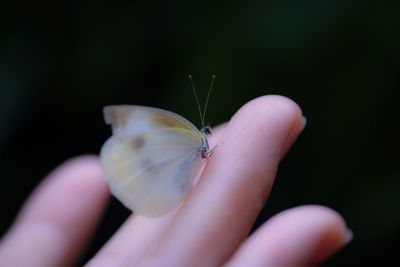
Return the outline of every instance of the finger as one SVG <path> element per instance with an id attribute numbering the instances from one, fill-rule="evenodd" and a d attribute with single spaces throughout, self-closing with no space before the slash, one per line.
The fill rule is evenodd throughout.
<path id="1" fill-rule="evenodd" d="M 168 214 L 168 215 L 156 218 L 148 218 L 136 215 L 131 215 L 128 219 L 105 245 L 86 265 L 86 267 L 127 266 L 136 266 L 140 260 L 144 257 L 149 250 L 170 227 L 170 225 L 176 213 L 179 208 L 178 209 Z M 213 129 L 213 136 L 217 139 L 221 136 L 227 124 L 223 124 Z"/>
<path id="2" fill-rule="evenodd" d="M 235 255 L 227 265 L 227 267 L 246 266 L 261 267 L 265 266 L 284 267 L 290 267 L 295 266 L 300 267 L 315 266 L 333 254 L 352 239 L 351 232 L 347 229 L 344 221 L 341 216 L 334 211 L 325 207 L 317 206 L 304 206 L 291 209 L 283 212 L 275 216 L 261 227 L 243 244 Z"/>
<path id="3" fill-rule="evenodd" d="M 223 145 L 218 146 L 205 168 L 204 174 L 189 200 L 185 203 L 175 219 L 173 226 L 149 253 L 144 262 L 143 266 L 156 266 L 162 264 L 166 266 L 219 266 L 228 258 L 247 235 L 256 217 L 263 205 L 270 191 L 278 164 L 287 142 L 287 138 L 293 129 L 297 129 L 296 137 L 301 129 L 297 126 L 302 117 L 300 109 L 294 102 L 284 97 L 276 96 L 265 96 L 252 101 L 247 104 L 237 112 L 228 125 L 223 138 Z"/>
<path id="4" fill-rule="evenodd" d="M 175 214 L 176 211 L 165 216 L 154 218 L 148 218 L 138 215 L 131 215 L 128 219 L 106 244 L 104 246 L 85 266 L 88 267 L 98 267 L 121 266 L 136 266 L 139 261 L 160 237 L 168 228 Z"/>
<path id="5" fill-rule="evenodd" d="M 14 225 L 10 230 L 0 245 L 0 266 L 45 266 L 69 266 L 76 260 L 93 230 L 105 206 L 108 196 L 108 192 L 102 173 L 97 157 L 85 156 L 68 161 L 49 175 L 33 193 L 21 211 Z"/>

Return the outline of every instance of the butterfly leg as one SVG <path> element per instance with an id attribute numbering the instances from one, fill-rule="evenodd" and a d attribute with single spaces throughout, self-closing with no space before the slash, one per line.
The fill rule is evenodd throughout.
<path id="1" fill-rule="evenodd" d="M 206 152 L 205 157 L 205 158 L 209 158 L 212 154 L 215 149 L 216 149 L 218 145 L 215 145 L 215 146 L 210 149 L 210 150 Z"/>

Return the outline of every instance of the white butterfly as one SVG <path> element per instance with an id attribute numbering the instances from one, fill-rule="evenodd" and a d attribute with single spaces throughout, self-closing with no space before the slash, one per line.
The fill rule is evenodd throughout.
<path id="1" fill-rule="evenodd" d="M 207 137 L 211 133 L 210 126 L 204 126 L 203 120 L 205 112 L 201 118 L 203 127 L 200 131 L 189 121 L 177 114 L 165 110 L 143 106 L 121 105 L 104 107 L 104 116 L 106 123 L 112 126 L 113 134 L 105 143 L 101 150 L 100 156 L 106 179 L 113 195 L 135 213 L 150 217 L 160 216 L 172 210 L 187 197 L 192 187 L 194 179 L 197 175 L 206 159 L 211 155 L 213 149 L 210 150 Z"/>

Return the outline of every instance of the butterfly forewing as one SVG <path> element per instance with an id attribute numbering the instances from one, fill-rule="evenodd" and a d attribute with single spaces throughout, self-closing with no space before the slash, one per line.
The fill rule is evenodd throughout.
<path id="1" fill-rule="evenodd" d="M 101 158 L 106 178 L 112 192 L 123 204 L 137 213 L 148 216 L 158 216 L 166 213 L 178 205 L 187 195 L 191 188 L 193 180 L 200 170 L 203 161 L 199 153 L 202 142 L 203 134 L 188 121 L 180 116 L 171 112 L 153 108 L 137 106 L 112 106 L 105 108 L 105 116 L 106 122 L 112 125 L 114 134 L 104 145 L 101 152 Z"/>
<path id="2" fill-rule="evenodd" d="M 127 136 L 133 136 L 153 130 L 168 128 L 186 129 L 193 132 L 194 135 L 198 135 L 199 138 L 203 138 L 201 132 L 190 122 L 181 116 L 172 112 L 156 108 L 143 106 L 121 105 L 114 106 L 106 106 L 104 109 L 104 116 L 106 123 L 112 125 L 114 135 Z"/>

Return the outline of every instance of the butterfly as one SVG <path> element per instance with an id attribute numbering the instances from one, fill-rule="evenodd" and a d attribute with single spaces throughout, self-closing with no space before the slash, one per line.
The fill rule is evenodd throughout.
<path id="1" fill-rule="evenodd" d="M 155 217 L 163 215 L 172 210 L 187 198 L 193 186 L 194 179 L 198 174 L 206 160 L 210 157 L 215 147 L 211 149 L 208 142 L 208 136 L 212 133 L 209 125 L 204 126 L 204 118 L 209 96 L 215 77 L 213 75 L 203 114 L 202 113 L 191 76 L 189 76 L 200 113 L 202 129 L 196 128 L 192 123 L 181 116 L 172 112 L 157 108 L 132 105 L 118 105 L 106 106 L 103 110 L 105 122 L 112 127 L 112 135 L 103 145 L 100 154 L 101 162 L 111 193 L 124 205 L 135 213 L 149 217 Z"/>

